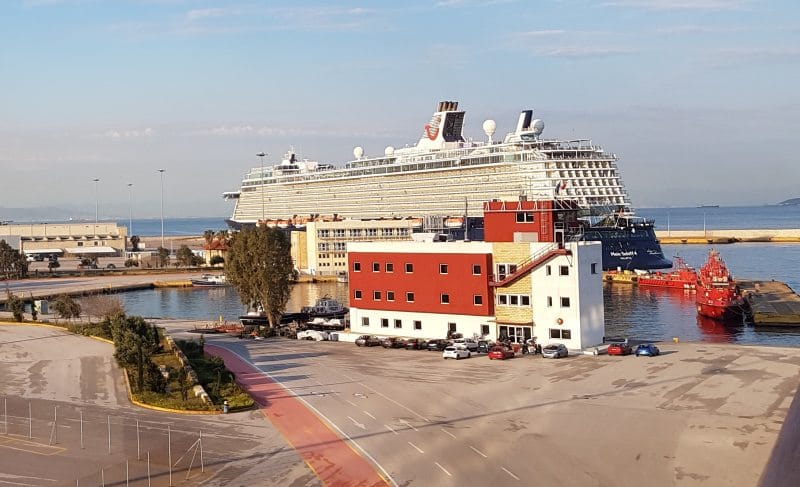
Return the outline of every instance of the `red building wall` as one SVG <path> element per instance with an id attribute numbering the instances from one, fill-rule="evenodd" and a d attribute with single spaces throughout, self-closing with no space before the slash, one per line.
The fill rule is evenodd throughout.
<path id="1" fill-rule="evenodd" d="M 488 284 L 492 263 L 491 254 L 418 253 L 362 252 L 348 252 L 348 259 L 350 303 L 353 307 L 378 310 L 489 316 L 494 314 L 492 294 Z M 449 295 L 449 304 L 441 304 L 441 293 Z M 440 274 L 440 264 L 447 264 L 447 274 Z M 480 275 L 473 275 L 473 265 L 480 265 Z M 387 301 L 387 291 L 394 291 L 394 301 Z M 407 302 L 407 292 L 414 292 L 414 302 Z M 474 305 L 474 295 L 481 295 L 481 305 Z M 406 263 L 413 265 L 413 273 L 406 273 Z M 381 300 L 374 300 L 374 291 L 381 291 Z M 373 272 L 373 263 L 379 263 L 379 272 Z M 392 264 L 393 272 L 387 272 L 386 263 Z M 360 271 L 355 270 L 355 263 L 360 263 Z M 361 299 L 356 298 L 356 291 L 361 291 Z"/>
<path id="2" fill-rule="evenodd" d="M 515 232 L 538 233 L 538 242 L 554 242 L 552 201 L 522 201 L 509 202 L 493 201 L 484 203 L 484 240 L 488 242 L 513 242 Z M 534 216 L 534 222 L 517 222 L 517 216 L 518 212 L 532 212 Z"/>

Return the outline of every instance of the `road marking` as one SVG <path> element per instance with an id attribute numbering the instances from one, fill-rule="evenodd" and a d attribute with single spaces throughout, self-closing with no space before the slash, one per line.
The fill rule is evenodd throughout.
<path id="1" fill-rule="evenodd" d="M 358 407 L 358 405 L 354 403 L 349 400 L 346 400 L 347 404 L 348 403 L 354 407 Z"/>
<path id="2" fill-rule="evenodd" d="M 445 473 L 449 476 L 452 476 L 452 474 L 448 471 L 441 465 L 437 462 L 435 462 L 435 465 L 439 468 Z"/>
<path id="3" fill-rule="evenodd" d="M 425 421 L 430 423 L 432 421 L 427 418 L 406 406 L 387 396 L 360 381 L 359 384 L 386 399 L 407 410 Z"/>
<path id="4" fill-rule="evenodd" d="M 408 444 L 417 450 L 419 453 L 424 454 L 424 451 L 411 442 L 409 440 Z"/>
<path id="5" fill-rule="evenodd" d="M 374 416 L 367 411 L 362 411 L 371 418 L 373 419 L 377 419 Z"/>
<path id="6" fill-rule="evenodd" d="M 365 425 L 356 421 L 356 420 L 349 416 L 346 417 L 351 420 L 354 424 L 356 426 L 362 429 L 366 430 L 366 429 Z"/>
<path id="7" fill-rule="evenodd" d="M 474 447 L 473 446 L 469 446 L 470 450 L 471 449 L 478 454 L 485 458 L 489 458 L 485 454 Z"/>
<path id="8" fill-rule="evenodd" d="M 521 479 L 504 467 L 502 467 L 500 468 L 513 478 L 519 481 Z"/>
<path id="9" fill-rule="evenodd" d="M 420 431 L 411 424 L 407 421 L 402 419 L 399 421 L 403 423 L 408 427 L 414 430 L 415 431 Z"/>
<path id="10" fill-rule="evenodd" d="M 453 438 L 453 439 L 457 439 L 455 438 L 457 437 L 450 432 L 443 428 L 440 428 L 441 430 L 442 431 Z"/>
<path id="11" fill-rule="evenodd" d="M 389 430 L 396 435 L 398 435 L 397 431 L 392 428 L 392 427 L 388 425 L 383 425 Z"/>

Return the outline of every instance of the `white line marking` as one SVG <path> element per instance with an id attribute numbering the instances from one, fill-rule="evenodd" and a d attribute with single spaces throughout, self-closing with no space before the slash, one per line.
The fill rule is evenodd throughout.
<path id="1" fill-rule="evenodd" d="M 442 431 L 453 438 L 453 439 L 457 439 L 455 438 L 457 437 L 450 432 L 443 428 L 440 428 L 441 430 Z"/>
<path id="2" fill-rule="evenodd" d="M 515 479 L 519 481 L 521 479 L 518 477 L 514 474 L 508 470 L 504 467 L 501 467 L 501 469 L 507 473 L 509 475 Z"/>
<path id="3" fill-rule="evenodd" d="M 408 444 L 417 450 L 419 453 L 424 454 L 424 451 L 411 442 L 409 440 Z"/>
<path id="4" fill-rule="evenodd" d="M 489 458 L 485 454 L 474 447 L 473 446 L 469 446 L 470 450 L 471 449 L 478 454 L 485 458 Z"/>
<path id="5" fill-rule="evenodd" d="M 385 395 L 371 387 L 367 385 L 360 381 L 359 384 L 377 394 L 386 399 L 407 410 L 427 422 L 431 422 L 432 421 L 420 414 L 404 405 Z"/>
<path id="6" fill-rule="evenodd" d="M 267 372 L 257 369 L 264 375 L 268 377 L 295 396 L 299 400 L 320 417 L 326 421 L 344 437 L 356 447 L 371 461 L 378 467 L 391 484 L 395 487 L 400 487 L 397 483 L 383 466 L 359 444 L 320 411 L 305 400 L 289 387 Z M 225 350 L 235 355 L 245 362 L 252 365 L 247 359 L 235 351 L 220 345 L 211 345 Z"/>
<path id="7" fill-rule="evenodd" d="M 396 435 L 398 435 L 397 431 L 392 428 L 392 427 L 388 425 L 383 425 L 389 430 Z"/>
<path id="8" fill-rule="evenodd" d="M 354 403 L 349 400 L 346 400 L 347 404 L 348 403 L 354 407 L 358 407 L 358 405 Z"/>
<path id="9" fill-rule="evenodd" d="M 366 429 L 365 425 L 356 421 L 356 420 L 349 416 L 346 417 L 351 420 L 354 424 L 356 426 L 360 428 L 365 430 Z"/>
<path id="10" fill-rule="evenodd" d="M 411 424 L 408 421 L 404 420 L 401 419 L 400 422 L 404 423 L 408 427 L 414 430 L 415 431 L 420 431 L 416 428 Z"/>
<path id="11" fill-rule="evenodd" d="M 437 462 L 435 462 L 435 465 L 439 468 L 445 473 L 449 476 L 451 476 L 453 475 Z"/>
<path id="12" fill-rule="evenodd" d="M 367 411 L 362 411 L 371 418 L 373 419 L 377 419 L 374 416 Z"/>

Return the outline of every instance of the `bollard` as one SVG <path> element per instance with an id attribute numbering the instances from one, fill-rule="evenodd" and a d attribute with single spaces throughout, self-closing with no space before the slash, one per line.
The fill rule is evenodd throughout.
<path id="1" fill-rule="evenodd" d="M 223 413 L 226 414 L 227 414 L 229 409 L 228 402 L 226 399 L 223 403 Z"/>
<path id="2" fill-rule="evenodd" d="M 673 337 L 674 344 L 675 343 L 679 343 L 679 338 L 677 337 Z"/>

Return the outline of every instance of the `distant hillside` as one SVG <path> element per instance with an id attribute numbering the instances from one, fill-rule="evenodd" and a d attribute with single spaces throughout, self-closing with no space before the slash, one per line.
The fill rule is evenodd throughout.
<path id="1" fill-rule="evenodd" d="M 800 198 L 791 198 L 793 199 L 788 199 L 778 203 L 778 205 L 785 206 L 793 206 L 800 205 Z"/>

